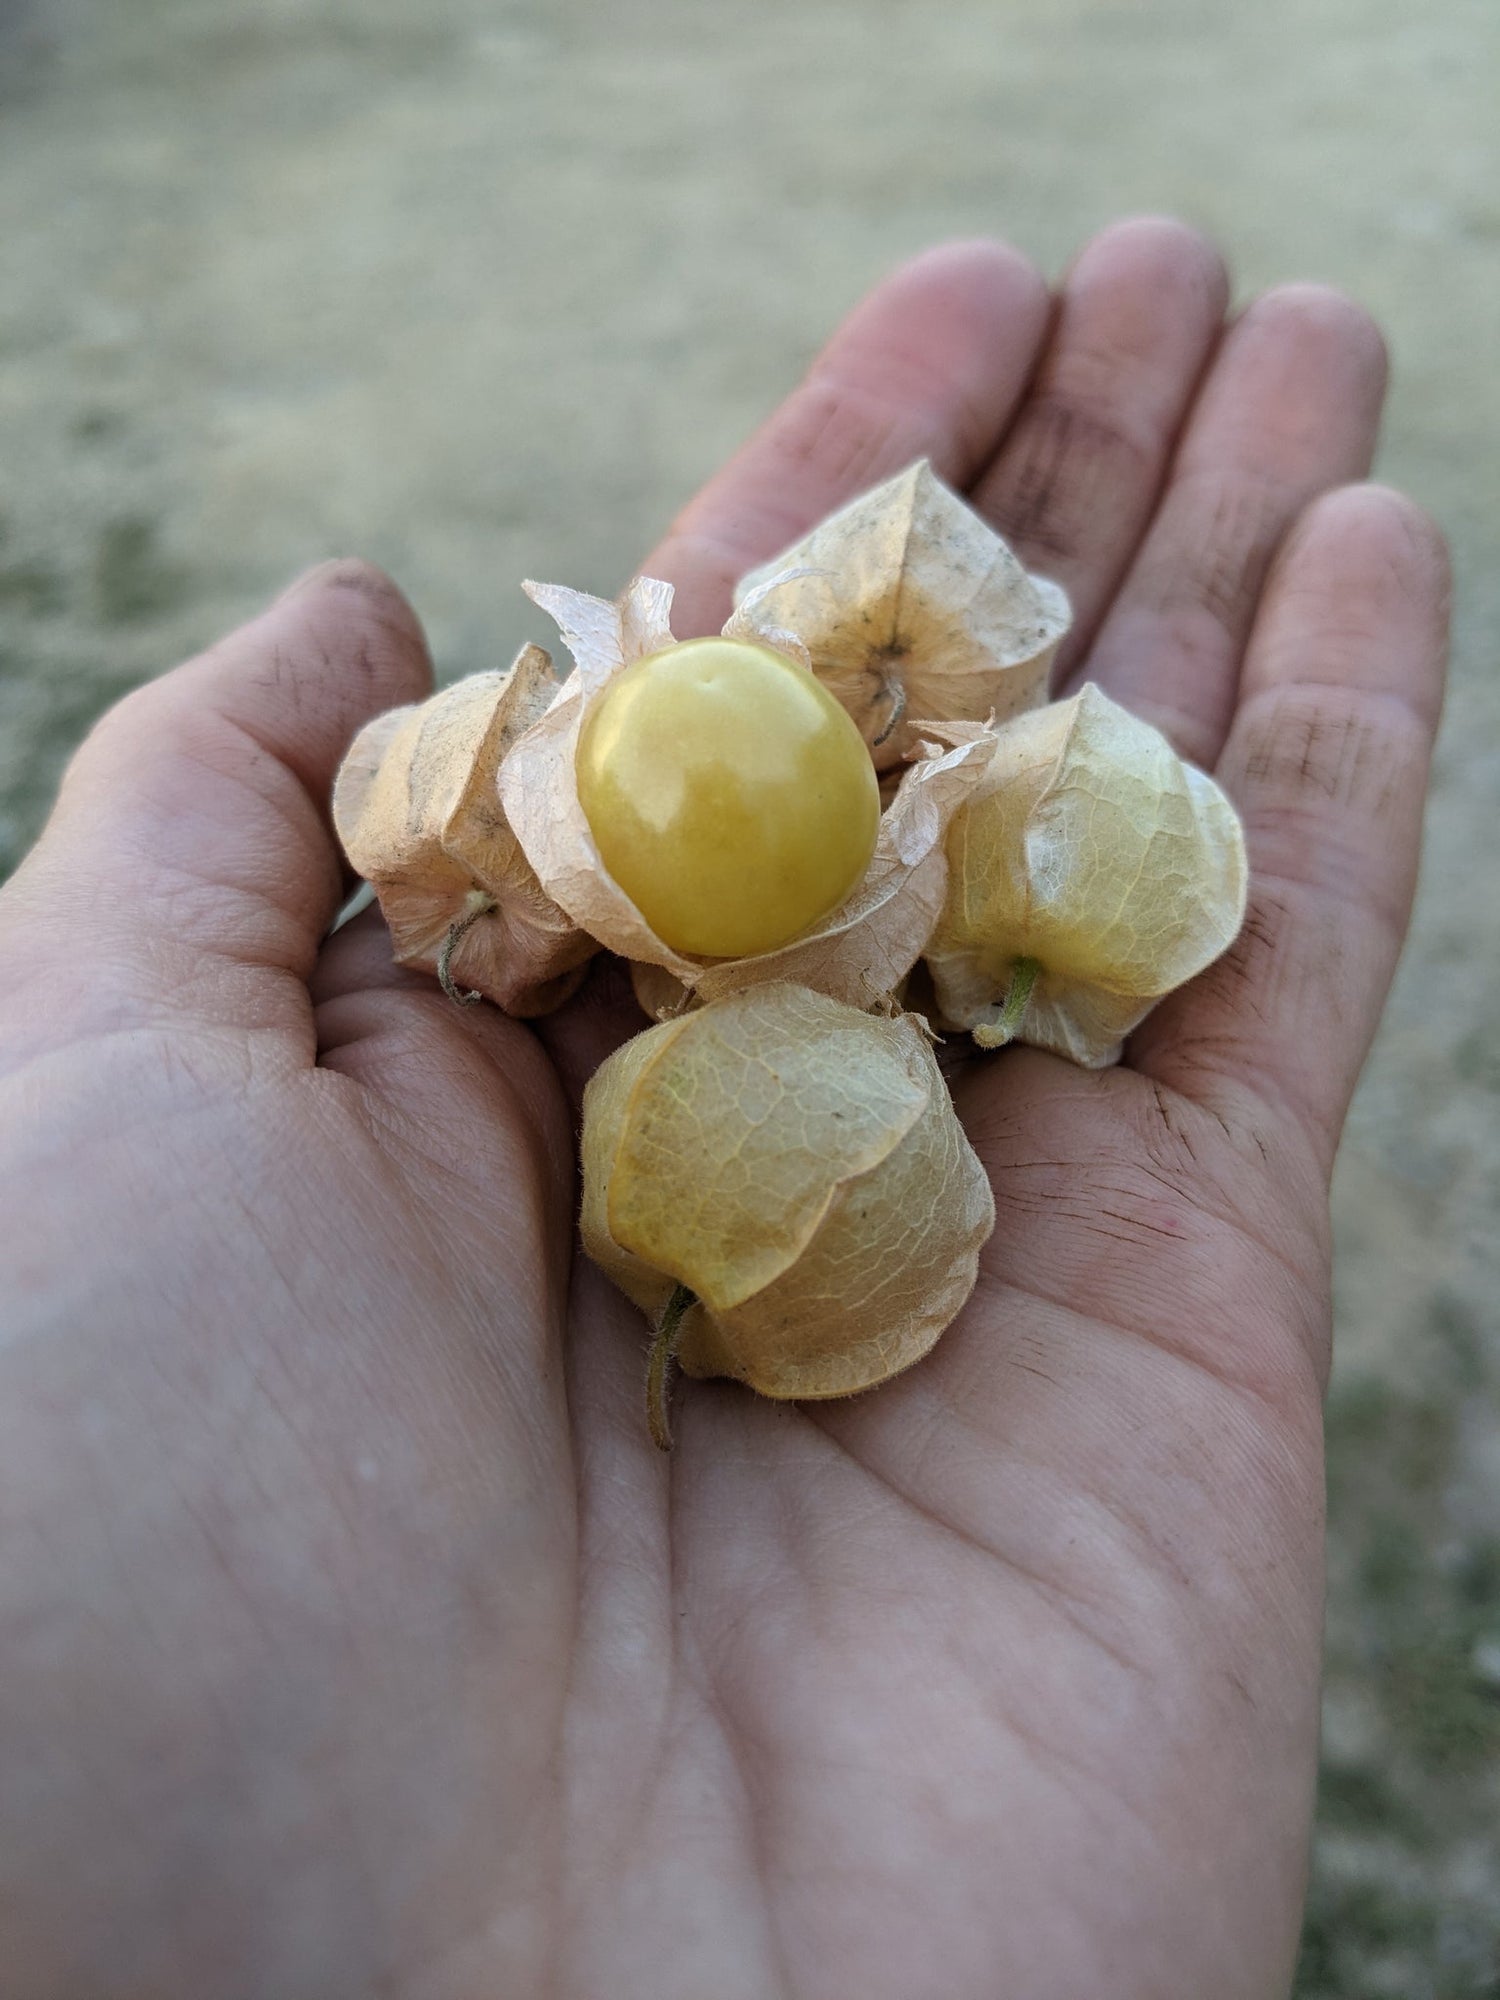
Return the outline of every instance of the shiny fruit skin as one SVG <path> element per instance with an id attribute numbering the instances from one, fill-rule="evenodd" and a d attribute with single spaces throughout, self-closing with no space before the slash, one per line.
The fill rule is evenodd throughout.
<path id="1" fill-rule="evenodd" d="M 810 672 L 786 656 L 749 642 L 712 638 L 684 642 L 630 664 L 599 699 L 581 730 L 575 765 L 578 797 L 605 866 L 665 944 L 687 955 L 724 958 L 767 953 L 799 936 L 843 902 L 862 879 L 874 852 L 880 809 L 878 783 L 869 753 L 852 719 Z"/>

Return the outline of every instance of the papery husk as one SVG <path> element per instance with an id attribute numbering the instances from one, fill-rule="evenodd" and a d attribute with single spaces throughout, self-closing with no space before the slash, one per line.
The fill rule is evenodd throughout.
<path id="1" fill-rule="evenodd" d="M 907 1016 L 879 1019 L 798 985 L 759 986 L 641 1033 L 600 1066 L 584 1097 L 582 1237 L 587 1253 L 655 1323 L 679 1284 L 696 1296 L 682 1324 L 678 1360 L 689 1375 L 734 1377 L 771 1398 L 823 1398 L 851 1394 L 888 1378 L 924 1355 L 959 1311 L 975 1283 L 979 1250 L 994 1225 L 994 1204 L 987 1178 L 961 1129 L 922 1026 Z"/>
<path id="2" fill-rule="evenodd" d="M 575 762 L 579 735 L 592 708 L 629 663 L 675 644 L 670 628 L 671 585 L 638 577 L 615 605 L 556 586 L 526 584 L 527 593 L 556 619 L 579 669 L 561 698 L 515 746 L 499 773 L 500 796 L 507 816 L 543 888 L 583 929 L 643 971 L 636 982 L 644 1006 L 659 1017 L 769 981 L 794 981 L 861 1008 L 881 1004 L 919 955 L 944 903 L 947 866 L 943 841 L 949 821 L 985 766 L 989 749 L 981 731 L 957 735 L 947 749 L 928 748 L 909 766 L 881 820 L 874 856 L 863 878 L 846 901 L 802 936 L 770 953 L 735 959 L 703 959 L 676 952 L 657 935 L 602 861 L 577 795 Z M 792 636 L 782 632 L 778 649 L 796 658 Z M 757 643 L 773 643 L 769 631 Z"/>
<path id="3" fill-rule="evenodd" d="M 910 753 L 924 720 L 1004 720 L 1045 700 L 1050 666 L 1072 619 L 1066 593 L 1051 581 L 1028 574 L 1007 546 L 922 460 L 828 518 L 781 555 L 745 576 L 736 592 L 736 629 L 747 638 L 784 628 L 795 633 L 810 652 L 813 670 L 853 717 L 871 749 L 878 770 L 890 769 Z"/>
<path id="4" fill-rule="evenodd" d="M 1243 834 L 1235 809 L 1211 777 L 1176 756 L 1164 736 L 1089 684 L 1072 698 L 1014 720 L 996 734 L 990 766 L 949 832 L 950 881 L 947 905 L 924 955 L 936 990 L 940 1026 L 969 1029 L 984 1046 L 1016 1038 L 1092 1068 L 1118 1060 L 1124 1039 L 1159 999 L 1206 967 L 1231 944 L 1243 920 L 1248 880 Z M 1013 1037 L 997 1024 L 1018 961 L 1038 966 L 1035 984 Z"/>
<path id="5" fill-rule="evenodd" d="M 541 647 L 527 645 L 508 671 L 479 673 L 445 688 L 421 704 L 393 710 L 374 719 L 355 739 L 334 783 L 334 824 L 351 864 L 375 888 L 398 961 L 434 972 L 454 925 L 470 920 L 450 952 L 452 980 L 485 995 L 513 1015 L 549 1012 L 573 991 L 597 945 L 542 889 L 501 809 L 496 784 L 498 769 L 518 738 L 544 715 L 560 689 L 549 657 Z"/>

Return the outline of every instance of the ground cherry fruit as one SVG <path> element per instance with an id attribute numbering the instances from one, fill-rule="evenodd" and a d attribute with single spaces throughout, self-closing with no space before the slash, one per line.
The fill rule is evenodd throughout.
<path id="1" fill-rule="evenodd" d="M 802 934 L 843 902 L 862 879 L 874 852 L 880 812 L 878 783 L 869 752 L 852 719 L 811 673 L 788 656 L 745 641 L 711 638 L 682 642 L 630 664 L 609 686 L 582 726 L 575 765 L 578 798 L 604 865 L 666 946 L 703 957 L 742 957 L 773 950 Z"/>

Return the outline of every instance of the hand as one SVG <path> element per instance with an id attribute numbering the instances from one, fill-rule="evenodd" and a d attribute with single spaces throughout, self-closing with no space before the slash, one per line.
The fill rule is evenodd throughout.
<path id="1" fill-rule="evenodd" d="M 539 1033 L 393 969 L 376 922 L 321 940 L 342 890 L 324 807 L 339 755 L 362 720 L 428 685 L 422 635 L 391 584 L 352 564 L 316 571 L 251 626 L 113 710 L 77 755 L 44 838 L 0 899 L 0 1172 L 6 1340 L 1 1348 L 0 1873 L 9 1999 L 170 1996 L 800 2000 L 1232 2000 L 1285 1993 L 1294 1959 L 1314 1779 L 1321 1585 L 1320 1393 L 1328 1347 L 1327 1173 L 1407 920 L 1444 646 L 1446 571 L 1436 531 L 1397 495 L 1363 486 L 1384 382 L 1380 339 L 1353 306 L 1307 286 L 1268 294 L 1229 326 L 1216 254 L 1175 224 L 1119 225 L 1084 249 L 1054 302 L 1020 258 L 991 244 L 944 249 L 909 265 L 852 316 L 783 410 L 686 513 L 646 569 L 677 583 L 683 635 L 718 626 L 735 575 L 922 452 L 1074 599 L 1063 685 L 1091 676 L 1219 774 L 1247 819 L 1252 910 L 1236 949 L 1150 1017 L 1121 1068 L 1095 1075 L 1024 1049 L 967 1065 L 956 1093 L 1000 1207 L 978 1292 L 929 1360 L 867 1397 L 796 1409 L 722 1385 L 686 1385 L 669 1462 L 642 1423 L 643 1324 L 572 1248 L 573 1095 L 612 1041 L 640 1026 L 608 970 Z"/>

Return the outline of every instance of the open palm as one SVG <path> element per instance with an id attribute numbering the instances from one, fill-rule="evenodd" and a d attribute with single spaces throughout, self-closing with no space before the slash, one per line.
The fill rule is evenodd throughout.
<path id="1" fill-rule="evenodd" d="M 1220 775 L 1248 823 L 1252 909 L 1236 950 L 1150 1017 L 1118 1070 L 1090 1074 L 1024 1049 L 963 1065 L 954 1090 L 1000 1215 L 973 1301 L 928 1360 L 874 1394 L 801 1409 L 690 1383 L 668 1461 L 644 1432 L 641 1321 L 572 1250 L 575 1100 L 589 1069 L 639 1022 L 612 967 L 536 1031 L 396 971 L 373 920 L 319 943 L 341 885 L 322 806 L 341 750 L 366 715 L 419 694 L 429 669 L 414 619 L 375 572 L 331 565 L 202 659 L 127 699 L 79 752 L 48 833 L 0 900 L 0 1269 L 0 1649 L 0 1875 L 9 1999 L 403 1995 L 403 2000 L 972 2000 L 1224 2000 L 1285 1993 L 1295 1949 L 1315 1761 L 1321 1582 L 1320 1396 L 1328 1336 L 1327 1172 L 1406 922 L 1442 664 L 1446 585 L 1440 540 L 1408 502 L 1364 486 L 1384 382 L 1379 337 L 1355 308 L 1312 287 L 1267 294 L 1226 329 L 1223 268 L 1190 231 L 1153 221 L 1117 226 L 1081 253 L 1056 299 L 1012 252 L 960 245 L 911 264 L 854 314 L 774 421 L 688 510 L 647 569 L 678 584 L 679 634 L 717 627 L 734 578 L 852 495 L 925 453 L 1076 606 L 1065 679 L 1094 678 Z"/>

